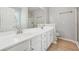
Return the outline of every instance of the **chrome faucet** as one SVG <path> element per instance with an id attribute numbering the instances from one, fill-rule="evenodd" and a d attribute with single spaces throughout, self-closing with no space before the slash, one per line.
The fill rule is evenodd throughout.
<path id="1" fill-rule="evenodd" d="M 22 28 L 20 26 L 16 27 L 17 30 L 17 34 L 19 34 L 23 33 Z"/>
<path id="2" fill-rule="evenodd" d="M 44 25 L 40 28 L 43 29 L 45 25 Z"/>

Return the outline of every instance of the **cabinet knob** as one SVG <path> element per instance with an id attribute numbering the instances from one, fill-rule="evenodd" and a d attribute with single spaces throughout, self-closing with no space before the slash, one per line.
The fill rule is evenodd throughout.
<path id="1" fill-rule="evenodd" d="M 26 49 L 23 50 L 26 51 Z"/>
<path id="2" fill-rule="evenodd" d="M 31 48 L 31 50 L 34 50 L 34 48 Z"/>
<path id="3" fill-rule="evenodd" d="M 27 51 L 27 48 L 25 48 L 24 51 Z"/>

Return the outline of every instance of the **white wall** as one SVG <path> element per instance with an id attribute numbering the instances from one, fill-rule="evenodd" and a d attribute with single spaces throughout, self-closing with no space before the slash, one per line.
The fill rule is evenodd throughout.
<path id="1" fill-rule="evenodd" d="M 55 23 L 56 17 L 56 10 L 55 9 L 57 8 L 53 7 L 50 7 L 49 10 L 49 22 L 51 23 Z"/>
<path id="2" fill-rule="evenodd" d="M 55 23 L 56 25 L 56 29 L 60 34 L 62 37 L 74 40 L 77 40 L 77 35 L 76 30 L 77 32 L 77 28 L 76 25 L 77 27 L 76 23 L 77 25 L 76 20 L 76 12 L 75 8 L 70 8 L 62 7 L 64 8 L 60 7 L 62 8 L 52 8 L 48 9 L 50 10 L 50 23 Z M 66 11 L 72 11 L 72 13 L 71 13 L 59 14 L 63 12 L 68 12 Z"/>

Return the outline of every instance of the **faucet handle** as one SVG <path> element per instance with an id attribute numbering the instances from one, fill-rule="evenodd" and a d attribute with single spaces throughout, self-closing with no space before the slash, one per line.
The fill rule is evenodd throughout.
<path id="1" fill-rule="evenodd" d="M 22 29 L 19 25 L 17 28 L 17 34 L 23 33 Z"/>

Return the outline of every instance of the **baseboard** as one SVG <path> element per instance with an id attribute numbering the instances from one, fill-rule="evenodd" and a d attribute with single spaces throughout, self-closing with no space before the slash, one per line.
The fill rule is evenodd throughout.
<path id="1" fill-rule="evenodd" d="M 70 39 L 64 38 L 60 38 L 63 40 L 69 41 L 75 43 L 79 49 L 79 43 L 76 41 Z"/>

